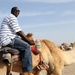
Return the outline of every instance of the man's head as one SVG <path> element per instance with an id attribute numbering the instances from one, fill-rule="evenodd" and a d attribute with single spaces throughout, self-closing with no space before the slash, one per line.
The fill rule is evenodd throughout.
<path id="1" fill-rule="evenodd" d="M 11 9 L 11 13 L 15 16 L 17 17 L 19 15 L 20 11 L 18 8 L 19 7 L 14 7 Z"/>

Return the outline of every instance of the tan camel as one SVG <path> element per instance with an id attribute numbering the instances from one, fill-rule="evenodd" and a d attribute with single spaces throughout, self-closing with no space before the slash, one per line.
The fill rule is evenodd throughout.
<path id="1" fill-rule="evenodd" d="M 63 51 L 58 48 L 57 45 L 56 45 L 52 42 L 48 40 L 43 40 L 41 41 L 42 47 L 42 51 L 41 51 L 45 61 L 49 66 L 49 69 L 47 71 L 47 75 L 62 75 L 62 71 L 64 67 L 64 66 L 69 65 L 73 63 L 75 63 L 75 48 L 71 49 L 73 50 L 67 51 Z M 21 73 L 22 71 L 22 64 L 19 62 L 21 61 L 14 63 L 13 67 L 13 71 L 16 72 L 17 72 Z M 32 52 L 33 64 L 33 70 L 36 71 L 38 70 L 34 70 L 35 68 L 38 64 L 39 59 L 39 55 L 34 55 Z M 5 69 L 6 71 L 6 66 L 5 65 L 1 67 L 1 65 L 4 63 L 1 63 L 0 68 L 0 73 L 2 71 L 2 73 Z M 40 73 L 42 71 L 39 71 L 36 75 Z M 2 74 L 0 74 L 0 75 L 4 75 Z M 2 70 L 1 69 L 2 67 Z"/>
<path id="2" fill-rule="evenodd" d="M 74 49 L 67 51 L 63 51 L 58 48 L 54 43 L 48 40 L 44 40 L 42 41 L 46 44 L 50 51 L 52 55 L 54 62 L 54 69 L 51 74 L 52 75 L 62 75 L 62 71 L 64 67 L 64 66 L 69 65 L 73 63 L 75 63 L 75 47 L 72 48 Z"/>
<path id="3" fill-rule="evenodd" d="M 41 53 L 42 53 L 44 60 L 49 66 L 49 70 L 47 70 L 48 73 L 52 72 L 54 70 L 53 59 L 48 47 L 47 47 L 45 43 L 41 41 L 42 49 Z M 38 58 L 40 58 L 39 55 L 36 55 L 32 53 L 33 68 L 34 72 L 36 75 L 37 75 L 42 71 L 40 71 L 36 70 L 36 66 L 37 66 L 40 59 Z M 22 70 L 22 64 L 19 62 L 21 61 L 17 62 L 16 62 L 13 67 L 13 71 L 18 72 L 20 72 L 21 74 Z M 36 71 L 38 71 L 38 73 L 36 74 Z"/>
<path id="4" fill-rule="evenodd" d="M 53 63 L 53 59 L 48 47 L 47 47 L 45 43 L 41 41 L 42 49 L 41 51 L 45 62 L 49 65 L 49 69 L 48 72 L 49 74 L 52 70 L 53 72 L 54 67 Z M 32 57 L 33 65 L 33 71 L 36 75 L 41 74 L 40 72 L 42 71 L 40 69 L 39 72 L 36 68 L 36 67 L 38 64 L 40 60 L 40 58 L 39 54 L 37 55 L 36 55 L 32 53 Z M 22 65 L 20 61 L 16 62 L 13 64 L 13 66 L 12 71 L 20 73 L 22 73 Z M 1 62 L 0 67 L 0 73 L 1 71 L 0 75 L 6 75 L 1 73 L 5 71 L 6 73 L 6 69 L 7 69 L 5 65 L 5 64 Z M 3 65 L 1 68 L 2 63 Z M 11 68 L 8 69 L 9 71 L 10 69 Z M 7 75 L 9 75 L 8 73 Z"/>

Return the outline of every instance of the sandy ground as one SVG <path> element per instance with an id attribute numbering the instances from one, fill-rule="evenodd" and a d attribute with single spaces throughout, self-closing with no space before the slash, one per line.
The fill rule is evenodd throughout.
<path id="1" fill-rule="evenodd" d="M 63 71 L 63 75 L 75 75 L 75 64 L 71 64 L 73 65 L 66 66 Z M 20 75 L 17 73 L 13 73 L 13 75 Z M 42 74 L 45 75 L 45 73 Z"/>
<path id="2" fill-rule="evenodd" d="M 75 64 L 71 64 L 73 65 L 66 66 L 63 71 L 63 75 L 75 75 Z"/>

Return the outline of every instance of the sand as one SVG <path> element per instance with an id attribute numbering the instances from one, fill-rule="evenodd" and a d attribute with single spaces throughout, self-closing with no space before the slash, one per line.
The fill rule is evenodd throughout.
<path id="1" fill-rule="evenodd" d="M 75 75 L 75 64 L 71 64 L 71 65 L 65 67 L 63 71 L 63 75 Z"/>

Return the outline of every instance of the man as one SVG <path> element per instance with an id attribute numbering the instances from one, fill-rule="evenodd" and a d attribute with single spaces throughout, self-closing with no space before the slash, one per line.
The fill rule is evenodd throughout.
<path id="1" fill-rule="evenodd" d="M 19 7 L 13 7 L 11 10 L 11 14 L 9 16 L 5 17 L 1 25 L 0 32 L 0 42 L 1 46 L 12 46 L 14 48 L 19 50 L 20 51 L 20 55 L 22 63 L 23 67 L 22 65 L 23 71 L 23 75 L 33 75 L 32 70 L 32 57 L 31 52 L 30 45 L 33 45 L 35 43 L 31 41 L 25 36 L 25 35 L 20 27 L 18 23 L 17 18 L 20 12 L 21 11 L 17 8 Z"/>

